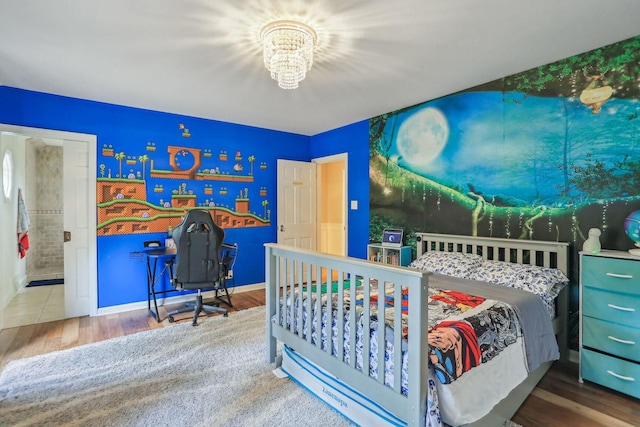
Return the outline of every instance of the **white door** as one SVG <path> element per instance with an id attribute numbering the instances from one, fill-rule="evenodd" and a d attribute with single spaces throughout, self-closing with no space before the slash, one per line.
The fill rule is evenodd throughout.
<path id="1" fill-rule="evenodd" d="M 90 200 L 89 179 L 89 153 L 88 144 L 83 142 L 65 140 L 63 145 L 64 179 L 64 231 L 65 235 L 64 252 L 64 276 L 65 314 L 66 318 L 81 316 L 90 314 L 90 287 L 91 279 L 89 273 L 91 251 L 89 245 L 90 227 L 92 222 L 88 216 L 87 204 Z"/>
<path id="2" fill-rule="evenodd" d="M 317 219 L 316 204 L 316 163 L 278 159 L 277 163 L 278 171 L 278 186 L 277 207 L 278 243 L 290 246 L 312 250 L 316 250 Z"/>

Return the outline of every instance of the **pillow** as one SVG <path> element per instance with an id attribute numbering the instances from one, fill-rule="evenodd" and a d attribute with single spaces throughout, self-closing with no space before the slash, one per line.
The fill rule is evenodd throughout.
<path id="1" fill-rule="evenodd" d="M 570 280 L 559 270 L 554 268 L 550 268 L 499 261 L 485 261 L 470 275 L 469 279 L 499 284 L 529 291 L 541 296 L 547 294 L 559 284 L 566 284 Z"/>
<path id="2" fill-rule="evenodd" d="M 474 254 L 451 252 L 444 252 L 434 251 L 432 252 L 426 252 L 410 264 L 409 267 L 429 271 L 440 274 L 461 278 L 468 278 L 472 272 L 482 264 L 483 260 L 481 256 Z"/>

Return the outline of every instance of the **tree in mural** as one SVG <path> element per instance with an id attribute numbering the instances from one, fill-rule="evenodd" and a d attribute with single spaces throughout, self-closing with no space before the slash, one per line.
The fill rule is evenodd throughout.
<path id="1" fill-rule="evenodd" d="M 390 151 L 396 136 L 397 129 L 396 128 L 397 113 L 389 113 L 375 117 L 370 120 L 370 156 L 374 154 L 379 154 L 385 159 L 386 163 L 384 185 L 385 189 L 387 189 L 387 181 L 389 168 Z M 387 126 L 391 126 L 391 133 L 387 134 L 385 130 Z M 388 122 L 390 118 L 391 123 Z"/>
<path id="2" fill-rule="evenodd" d="M 518 96 L 526 98 L 530 96 L 551 97 L 561 99 L 563 103 L 564 136 L 559 154 L 548 157 L 556 159 L 557 168 L 563 172 L 563 182 L 557 186 L 560 199 L 569 200 L 573 181 L 572 174 L 586 171 L 586 169 L 573 167 L 571 159 L 572 152 L 580 148 L 587 147 L 593 142 L 585 135 L 572 133 L 573 119 L 580 109 L 590 109 L 593 114 L 599 114 L 602 106 L 609 98 L 638 98 L 640 94 L 640 63 L 637 59 L 637 53 L 640 49 L 640 36 L 578 55 L 566 58 L 557 62 L 545 65 L 470 89 L 480 91 L 495 90 L 503 92 L 505 104 L 519 105 Z M 637 114 L 631 113 L 626 120 L 637 120 Z"/>
<path id="3" fill-rule="evenodd" d="M 570 116 L 572 110 L 568 104 L 568 100 L 565 98 L 563 103 L 565 124 L 564 129 L 564 135 L 562 147 L 562 161 L 560 166 L 563 176 L 563 186 L 560 190 L 560 197 L 568 197 L 570 191 L 569 180 L 569 167 L 568 163 L 570 147 L 569 148 L 570 141 L 569 137 L 572 123 Z"/>
<path id="4" fill-rule="evenodd" d="M 142 176 L 143 180 L 146 179 L 145 166 L 145 165 L 149 160 L 149 159 L 148 155 L 145 154 L 140 156 L 139 155 L 138 159 L 142 165 L 143 170 L 142 171 Z"/>
<path id="5" fill-rule="evenodd" d="M 473 99 L 502 100 L 496 107 L 504 110 L 496 124 L 504 129 L 499 137 L 505 146 L 494 154 L 501 167 L 492 171 L 494 187 L 506 187 L 510 182 L 523 183 L 522 200 L 492 193 L 476 183 L 454 182 L 447 177 L 428 179 L 429 175 L 403 168 L 402 163 L 392 160 L 396 135 L 391 138 L 393 117 L 403 120 L 408 109 L 425 107 L 417 105 L 373 118 L 369 121 L 370 150 L 370 175 L 371 239 L 379 239 L 380 229 L 389 226 L 404 227 L 409 233 L 413 230 L 531 239 L 571 241 L 579 248 L 589 227 L 598 227 L 605 231 L 610 223 L 613 232 L 603 234 L 610 247 L 623 249 L 629 241 L 619 228 L 628 213 L 640 208 L 640 158 L 635 147 L 640 146 L 637 131 L 638 110 L 632 102 L 640 96 L 640 36 L 632 39 L 488 83 L 465 91 L 484 93 Z M 528 116 L 532 104 L 544 110 L 544 114 Z M 534 136 L 521 137 L 531 128 L 540 129 Z M 404 191 L 385 193 L 387 187 L 395 187 Z M 477 165 L 479 170 L 492 168 L 486 163 Z M 453 105 L 439 100 L 433 100 L 440 105 Z M 629 147 L 628 155 L 619 147 Z M 411 194 L 405 199 L 399 194 Z"/>
<path id="6" fill-rule="evenodd" d="M 262 205 L 264 208 L 264 217 L 266 220 L 267 216 L 267 207 L 269 204 L 268 200 L 266 199 L 262 201 Z"/>
<path id="7" fill-rule="evenodd" d="M 250 155 L 248 158 L 248 160 L 250 163 L 250 175 L 253 176 L 253 165 L 255 161 L 255 157 L 254 155 Z"/>
<path id="8" fill-rule="evenodd" d="M 563 113 L 556 115 L 552 118 L 544 117 L 546 127 L 548 134 L 540 135 L 538 141 L 522 146 L 517 150 L 506 150 L 503 154 L 503 162 L 511 174 L 510 179 L 517 181 L 521 180 L 532 181 L 539 194 L 541 187 L 548 185 L 544 177 L 558 170 L 562 173 L 562 182 L 554 185 L 558 192 L 558 197 L 566 203 L 570 202 L 570 195 L 571 189 L 569 183 L 570 171 L 570 155 L 572 150 L 590 142 L 584 139 L 584 135 L 573 133 L 572 129 L 579 107 L 577 103 L 565 98 L 558 98 Z M 504 106 L 504 140 L 516 139 L 518 134 L 519 130 L 509 126 L 509 118 L 512 113 L 516 116 L 522 116 L 522 112 L 518 113 L 513 110 L 518 109 L 527 109 L 525 101 L 528 95 L 517 92 L 504 94 L 502 99 Z M 519 127 L 522 123 L 516 122 L 514 126 Z M 553 144 L 547 143 L 553 139 Z"/>
<path id="9" fill-rule="evenodd" d="M 590 153 L 587 154 L 586 165 L 573 165 L 572 168 L 574 173 L 571 179 L 571 184 L 590 198 L 598 198 L 602 194 L 607 194 L 611 197 L 627 197 L 637 194 L 640 188 L 640 159 L 632 158 L 626 154 L 621 161 L 615 162 L 613 167 L 607 168 L 605 164 L 597 159 L 594 159 Z"/>
<path id="10" fill-rule="evenodd" d="M 119 152 L 114 155 L 115 159 L 119 161 L 119 175 L 117 175 L 121 178 L 123 177 L 122 172 L 122 162 L 123 160 L 126 156 L 124 152 Z"/>
<path id="11" fill-rule="evenodd" d="M 640 64 L 637 60 L 637 53 L 640 49 L 640 36 L 630 39 L 545 65 L 473 88 L 478 91 L 495 90 L 505 92 L 520 92 L 530 95 L 550 97 L 575 97 L 579 91 L 587 89 L 595 77 L 603 74 L 601 83 L 609 82 L 614 89 L 613 96 L 619 98 L 638 98 L 640 94 L 640 89 L 638 85 L 640 77 Z"/>

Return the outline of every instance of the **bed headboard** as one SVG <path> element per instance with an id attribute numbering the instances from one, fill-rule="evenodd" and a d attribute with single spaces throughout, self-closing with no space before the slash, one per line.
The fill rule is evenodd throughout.
<path id="1" fill-rule="evenodd" d="M 557 268 L 569 277 L 569 244 L 565 242 L 558 242 L 499 238 L 442 234 L 424 233 L 415 233 L 417 245 L 417 257 L 428 251 L 473 253 L 481 256 L 486 260 L 495 260 L 535 265 L 546 267 Z"/>

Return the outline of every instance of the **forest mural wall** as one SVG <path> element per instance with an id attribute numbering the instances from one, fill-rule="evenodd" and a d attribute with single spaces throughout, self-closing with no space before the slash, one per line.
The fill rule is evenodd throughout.
<path id="1" fill-rule="evenodd" d="M 591 228 L 600 228 L 602 248 L 624 250 L 633 247 L 633 241 L 624 231 L 624 218 L 640 208 L 640 36 L 438 99 L 372 118 L 370 122 L 370 240 L 379 240 L 382 228 L 389 226 L 405 228 L 409 244 L 415 244 L 415 231 L 571 242 L 572 246 L 572 312 L 577 308 L 577 256 Z"/>

